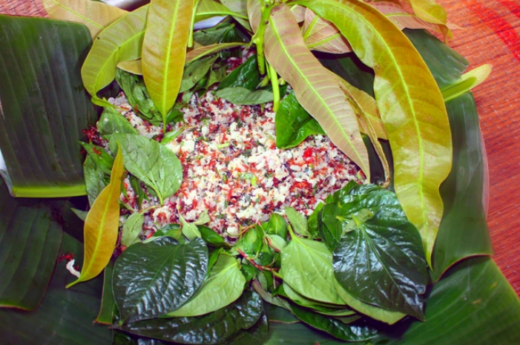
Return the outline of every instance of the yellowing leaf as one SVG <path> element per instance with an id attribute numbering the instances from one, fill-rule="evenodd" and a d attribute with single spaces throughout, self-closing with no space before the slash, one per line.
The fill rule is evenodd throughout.
<path id="1" fill-rule="evenodd" d="M 97 98 L 96 93 L 115 79 L 116 67 L 119 61 L 134 60 L 140 57 L 148 7 L 144 6 L 134 11 L 126 14 L 108 27 L 95 39 L 92 47 L 82 67 L 81 73 L 84 85 L 88 92 L 95 98 Z"/>
<path id="2" fill-rule="evenodd" d="M 328 53 L 339 54 L 350 52 L 351 49 L 347 41 L 333 24 L 315 15 L 315 13 L 308 9 L 305 10 L 305 20 L 302 29 L 304 33 L 304 39 L 306 44 L 309 49 Z"/>
<path id="3" fill-rule="evenodd" d="M 492 70 L 492 65 L 486 64 L 476 68 L 471 71 L 466 73 L 455 83 L 443 89 L 442 92 L 445 102 L 447 102 L 457 97 L 479 85 L 487 79 L 490 74 Z"/>
<path id="4" fill-rule="evenodd" d="M 355 113 L 333 76 L 319 62 L 306 47 L 296 20 L 288 7 L 281 5 L 273 10 L 265 35 L 265 48 L 267 60 L 286 81 L 293 87 L 296 96 L 301 105 L 318 121 L 333 143 L 363 170 L 368 177 L 370 173 L 367 150 L 360 135 Z M 258 7 L 251 7 L 255 9 L 258 13 Z"/>
<path id="5" fill-rule="evenodd" d="M 373 68 L 375 73 L 374 89 L 378 106 L 390 143 L 394 160 L 394 186 L 400 202 L 408 218 L 417 228 L 421 234 L 428 262 L 431 264 L 431 256 L 443 211 L 443 204 L 439 191 L 440 184 L 445 180 L 451 169 L 452 155 L 451 132 L 444 102 L 442 95 L 434 79 L 420 55 L 402 32 L 381 13 L 365 3 L 355 0 L 299 0 L 295 3 L 308 7 L 318 15 L 332 22 L 348 40 L 357 56 L 367 65 Z"/>
<path id="6" fill-rule="evenodd" d="M 193 8 L 193 0 L 152 0 L 149 6 L 148 23 L 144 39 L 142 54 L 143 75 L 146 86 L 152 100 L 162 115 L 164 120 L 176 100 L 179 91 L 182 78 Z"/>
<path id="7" fill-rule="evenodd" d="M 122 153 L 119 148 L 113 165 L 109 184 L 103 190 L 96 199 L 87 215 L 84 226 L 84 258 L 83 265 L 79 278 L 73 282 L 67 285 L 67 289 L 79 283 L 92 279 L 102 272 L 109 262 L 115 248 L 118 236 L 120 209 L 119 203 L 121 186 L 124 170 Z"/>
<path id="8" fill-rule="evenodd" d="M 87 0 L 42 0 L 43 5 L 51 18 L 68 21 L 78 22 L 87 26 L 90 31 L 93 38 L 97 36 L 104 28 L 126 13 L 126 11 L 116 7 L 105 4 L 106 3 Z"/>
<path id="9" fill-rule="evenodd" d="M 441 5 L 437 4 L 435 0 L 407 0 L 411 5 L 413 9 L 415 14 L 420 18 L 428 22 L 437 24 L 446 25 L 447 23 L 447 14 L 445 9 Z"/>
<path id="10" fill-rule="evenodd" d="M 137 59 L 137 60 L 126 61 L 122 61 L 117 64 L 117 67 L 127 72 L 138 75 L 142 75 L 142 63 L 141 59 Z"/>

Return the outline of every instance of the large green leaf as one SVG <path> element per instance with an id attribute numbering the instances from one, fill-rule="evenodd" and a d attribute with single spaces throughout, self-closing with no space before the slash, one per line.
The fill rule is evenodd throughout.
<path id="1" fill-rule="evenodd" d="M 113 277 L 113 289 L 116 302 L 119 310 L 121 323 L 153 318 L 163 315 L 180 307 L 195 293 L 205 278 L 208 259 L 208 250 L 203 240 L 197 239 L 185 244 L 180 244 L 171 237 L 160 237 L 148 243 L 134 245 L 126 249 L 116 262 Z"/>
<path id="2" fill-rule="evenodd" d="M 326 205 L 322 212 L 323 221 L 330 229 L 339 227 L 340 232 L 345 233 L 333 253 L 334 272 L 337 280 L 348 293 L 366 303 L 372 304 L 388 310 L 406 313 L 422 319 L 423 315 L 422 306 L 423 300 L 421 295 L 425 293 L 428 276 L 420 237 L 413 225 L 408 221 L 401 208 L 395 194 L 379 187 L 362 185 L 352 189 L 345 201 Z"/>
<path id="3" fill-rule="evenodd" d="M 80 84 L 79 67 L 91 42 L 90 34 L 83 25 L 38 18 L 25 18 L 0 15 L 0 80 L 0 148 L 7 163 L 7 172 L 0 170 L 0 175 L 8 175 L 7 181 L 12 195 L 19 197 L 56 197 L 86 195 L 82 169 L 82 161 L 78 141 L 84 137 L 80 132 L 94 122 L 94 111 Z"/>
<path id="4" fill-rule="evenodd" d="M 13 199 L 9 194 L 6 184 L 0 179 L 0 273 L 2 278 L 0 282 L 0 307 L 5 307 L 26 310 L 32 310 L 38 305 L 45 293 L 54 268 L 62 237 L 61 226 L 53 215 L 53 207 L 40 200 Z"/>
<path id="5" fill-rule="evenodd" d="M 375 71 L 375 80 L 374 89 L 379 110 L 386 129 L 392 150 L 394 161 L 394 187 L 400 202 L 408 218 L 418 229 L 422 237 L 427 259 L 431 266 L 431 257 L 443 210 L 442 200 L 438 189 L 451 170 L 452 152 L 450 127 L 442 95 L 431 73 L 417 51 L 403 33 L 381 13 L 363 2 L 354 0 L 299 0 L 295 2 L 308 7 L 322 17 L 332 22 L 348 40 L 357 56 Z"/>
<path id="6" fill-rule="evenodd" d="M 272 11 L 265 35 L 265 51 L 267 59 L 280 75 L 284 79 L 293 87 L 296 97 L 300 103 L 318 122 L 328 135 L 332 142 L 363 170 L 367 176 L 370 174 L 366 149 L 362 141 L 354 111 L 335 80 L 318 61 L 305 45 L 298 26 L 290 9 L 283 4 Z M 258 1 L 251 16 L 259 15 Z"/>
<path id="7" fill-rule="evenodd" d="M 251 328 L 260 318 L 262 314 L 262 300 L 256 293 L 246 290 L 236 302 L 226 307 L 205 315 L 197 317 L 190 317 L 144 320 L 122 326 L 120 329 L 126 332 L 167 341 L 186 344 L 222 344 L 229 340 L 242 330 Z"/>
<path id="8" fill-rule="evenodd" d="M 143 77 L 148 91 L 154 103 L 164 119 L 175 102 L 179 91 L 186 55 L 186 51 L 194 2 L 193 0 L 152 0 L 150 6 L 148 17 L 148 22 L 144 39 L 142 54 Z"/>
<path id="9" fill-rule="evenodd" d="M 238 262 L 235 258 L 225 254 L 221 254 L 212 268 L 208 277 L 197 292 L 188 302 L 178 309 L 167 314 L 168 317 L 195 316 L 206 314 L 222 308 L 232 303 L 242 295 L 246 281 L 238 266 Z"/>
<path id="10" fill-rule="evenodd" d="M 102 276 L 72 289 L 65 289 L 65 285 L 74 278 L 65 268 L 65 263 L 58 263 L 51 280 L 46 294 L 38 308 L 30 313 L 22 311 L 8 310 L 0 310 L 0 326 L 1 342 L 5 344 L 22 344 L 26 345 L 55 344 L 80 345 L 91 345 L 110 344 L 112 338 L 111 331 L 105 327 L 91 324 L 98 312 L 102 287 Z M 64 233 L 60 253 L 74 253 L 80 264 L 82 260 L 82 244 Z"/>
<path id="11" fill-rule="evenodd" d="M 144 32 L 148 10 L 148 6 L 144 6 L 136 10 L 128 13 L 117 20 L 101 32 L 97 37 L 82 67 L 81 72 L 84 86 L 91 95 L 95 98 L 97 97 L 97 92 L 112 82 L 116 75 L 116 67 L 119 61 L 135 60 L 140 57 L 143 43 Z"/>
<path id="12" fill-rule="evenodd" d="M 485 163 L 483 155 L 483 146 L 475 103 L 472 94 L 468 93 L 447 103 L 448 112 L 453 135 L 454 155 L 453 168 L 448 178 L 441 187 L 441 192 L 445 206 L 445 212 L 439 231 L 439 235 L 434 250 L 434 269 L 432 274 L 433 280 L 438 280 L 445 270 L 458 261 L 468 256 L 492 254 L 492 249 L 483 202 L 484 175 Z"/>
<path id="13" fill-rule="evenodd" d="M 444 278 L 434 285 L 426 303 L 425 315 L 427 322 L 416 322 L 404 321 L 399 324 L 400 329 L 394 330 L 389 334 L 403 334 L 397 339 L 390 340 L 384 339 L 373 344 L 411 344 L 415 345 L 438 344 L 448 345 L 465 344 L 479 345 L 490 344 L 499 344 L 508 345 L 518 344 L 520 340 L 520 302 L 517 295 L 493 261 L 488 258 L 470 258 L 452 267 Z"/>

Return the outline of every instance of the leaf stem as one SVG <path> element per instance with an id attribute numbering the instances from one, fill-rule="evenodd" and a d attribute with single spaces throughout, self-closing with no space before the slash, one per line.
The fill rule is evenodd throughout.
<path id="1" fill-rule="evenodd" d="M 265 66 L 264 45 L 264 40 L 265 32 L 267 25 L 269 21 L 270 15 L 273 5 L 263 0 L 260 0 L 261 4 L 261 20 L 258 28 L 252 40 L 256 44 L 257 48 L 258 62 L 258 67 L 261 75 L 264 75 L 266 72 Z"/>
<path id="2" fill-rule="evenodd" d="M 194 4 L 193 9 L 192 17 L 190 25 L 190 29 L 187 46 L 188 48 L 192 48 L 193 46 L 193 34 L 195 21 L 197 8 L 200 1 L 201 0 L 195 0 Z"/>
<path id="3" fill-rule="evenodd" d="M 272 86 L 273 94 L 273 109 L 275 113 L 278 110 L 280 102 L 280 90 L 278 80 L 278 75 L 274 67 L 270 64 L 268 64 L 269 69 L 270 73 L 270 78 Z"/>

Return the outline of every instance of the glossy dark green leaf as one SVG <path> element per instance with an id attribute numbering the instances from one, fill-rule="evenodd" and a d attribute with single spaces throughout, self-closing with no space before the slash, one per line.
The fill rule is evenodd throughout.
<path id="1" fill-rule="evenodd" d="M 317 121 L 312 117 L 308 113 L 299 103 L 293 93 L 290 93 L 280 104 L 275 116 L 276 134 L 276 144 L 278 148 L 290 148 L 298 145 L 309 136 L 318 134 L 325 135 L 325 133 Z"/>
<path id="2" fill-rule="evenodd" d="M 323 208 L 323 220 L 329 229 L 336 227 L 345 232 L 334 252 L 334 271 L 336 279 L 347 292 L 360 300 L 389 310 L 403 312 L 421 319 L 423 318 L 423 300 L 421 295 L 425 292 L 428 279 L 424 254 L 419 233 L 407 219 L 394 193 L 376 186 L 364 185 L 353 188 L 349 193 L 354 199 L 346 203 L 329 204 Z"/>
<path id="3" fill-rule="evenodd" d="M 58 263 L 48 287 L 47 293 L 36 310 L 29 313 L 15 310 L 0 310 L 0 326 L 1 342 L 5 344 L 22 344 L 26 345 L 55 344 L 82 345 L 91 345 L 110 344 L 112 338 L 111 331 L 105 327 L 91 324 L 98 313 L 102 288 L 102 276 L 70 289 L 65 289 L 65 285 L 75 279 L 65 268 L 65 263 Z M 80 266 L 83 256 L 83 245 L 67 234 L 64 234 L 61 246 L 60 253 L 74 253 Z"/>
<path id="4" fill-rule="evenodd" d="M 216 96 L 234 104 L 241 105 L 254 105 L 261 104 L 273 101 L 273 94 L 271 91 L 263 90 L 252 90 L 252 91 L 242 87 L 234 87 L 218 90 L 215 94 Z"/>
<path id="5" fill-rule="evenodd" d="M 323 332 L 319 332 L 303 323 L 299 322 L 299 323 L 286 324 L 278 323 L 270 323 L 268 340 L 263 344 L 268 345 L 290 344 L 299 345 L 314 345 L 318 344 L 323 345 L 335 345 L 344 344 L 346 343 Z"/>
<path id="6" fill-rule="evenodd" d="M 103 282 L 103 287 L 101 300 L 101 304 L 98 316 L 96 318 L 96 322 L 102 324 L 111 325 L 114 319 L 115 309 L 116 311 L 116 306 L 113 294 L 112 283 L 113 270 L 114 266 L 114 261 L 111 261 L 105 268 Z"/>
<path id="7" fill-rule="evenodd" d="M 299 320 L 293 315 L 291 311 L 285 308 L 271 303 L 265 302 L 264 305 L 264 310 L 270 322 L 289 324 L 299 322 Z"/>
<path id="8" fill-rule="evenodd" d="M 92 205 L 97 197 L 106 186 L 104 179 L 105 174 L 104 173 L 90 156 L 87 156 L 84 162 L 83 168 L 84 172 L 86 188 L 89 201 L 89 204 Z"/>
<path id="9" fill-rule="evenodd" d="M 130 123 L 124 116 L 114 109 L 110 107 L 106 107 L 103 112 L 97 124 L 98 132 L 103 136 L 109 135 L 117 133 L 138 134 L 138 132 Z"/>
<path id="10" fill-rule="evenodd" d="M 445 270 L 463 258 L 476 255 L 489 255 L 493 254 L 483 203 L 484 173 L 485 166 L 482 140 L 475 103 L 472 95 L 468 93 L 446 103 L 453 135 L 453 144 L 454 150 L 452 171 L 440 189 L 444 204 L 445 210 L 434 252 L 434 267 L 432 278 L 437 281 Z"/>
<path id="11" fill-rule="evenodd" d="M 40 200 L 28 201 L 34 205 L 28 205 L 24 199 L 15 199 L 10 196 L 5 182 L 0 179 L 0 272 L 1 276 L 0 283 L 0 307 L 14 308 L 25 310 L 31 310 L 37 307 L 45 293 L 54 268 L 62 237 L 62 229 L 57 220 L 55 211 L 51 206 Z"/>
<path id="12" fill-rule="evenodd" d="M 83 89 L 79 69 L 91 42 L 90 33 L 86 27 L 80 24 L 39 18 L 28 18 L 0 15 L 0 47 L 0 101 L 1 105 L 0 128 L 0 148 L 7 164 L 11 193 L 18 197 L 59 197 L 85 195 L 86 191 L 83 178 L 82 161 L 78 141 L 85 138 L 81 131 L 95 120 L 95 112 Z"/>
<path id="13" fill-rule="evenodd" d="M 365 341 L 373 338 L 378 334 L 377 330 L 370 326 L 366 325 L 356 325 L 346 324 L 334 318 L 325 316 L 295 305 L 291 305 L 291 310 L 298 319 L 312 327 L 325 332 L 339 339 L 346 341 Z"/>
<path id="14" fill-rule="evenodd" d="M 120 329 L 126 332 L 138 335 L 185 344 L 221 344 L 233 338 L 236 334 L 242 330 L 251 328 L 260 318 L 262 314 L 262 300 L 257 294 L 249 290 L 245 290 L 241 297 L 235 303 L 211 313 L 197 317 L 188 317 L 161 319 L 155 319 L 140 321 L 124 325 Z"/>
<path id="15" fill-rule="evenodd" d="M 296 304 L 300 306 L 312 309 L 315 312 L 326 315 L 337 316 L 349 316 L 355 314 L 353 310 L 349 308 L 344 306 L 334 305 L 318 302 L 314 300 L 309 299 L 295 291 L 287 284 L 282 284 L 282 288 L 276 290 L 276 296 L 282 296 L 290 300 Z"/>
<path id="16" fill-rule="evenodd" d="M 122 134 L 114 134 L 110 136 L 111 148 L 117 141 L 121 146 L 125 166 L 130 173 L 140 179 L 154 190 L 162 203 L 164 199 L 173 195 L 179 188 L 181 184 L 183 176 L 181 163 L 174 153 L 157 142 L 140 135 Z"/>
<path id="17" fill-rule="evenodd" d="M 249 90 L 254 90 L 260 82 L 260 75 L 258 69 L 258 62 L 257 57 L 258 56 L 254 55 L 250 57 L 242 64 L 233 71 L 225 78 L 221 82 L 218 87 L 218 91 L 219 90 L 227 88 L 242 87 Z"/>
<path id="18" fill-rule="evenodd" d="M 166 314 L 182 306 L 197 291 L 205 277 L 208 259 L 207 247 L 202 240 L 196 239 L 186 244 L 182 245 L 172 238 L 168 237 L 161 237 L 149 243 L 143 244 L 138 243 L 126 249 L 116 262 L 113 277 L 113 290 L 116 303 L 118 307 L 122 322 L 148 319 Z"/>
<path id="19" fill-rule="evenodd" d="M 338 58 L 338 56 L 333 54 L 319 54 L 319 61 L 328 69 L 340 76 L 352 85 L 357 88 L 364 91 L 373 97 L 374 97 L 374 92 L 373 88 L 374 82 L 374 77 L 373 70 L 361 62 L 357 56 L 351 53 Z"/>
<path id="20" fill-rule="evenodd" d="M 91 159 L 95 162 L 99 169 L 105 173 L 105 174 L 110 175 L 114 161 L 114 158 L 102 147 L 89 143 L 80 142 L 81 145 L 85 150 Z"/>
<path id="21" fill-rule="evenodd" d="M 511 345 L 518 344 L 520 337 L 520 302 L 516 293 L 491 259 L 483 257 L 481 258 L 469 258 L 459 263 L 448 271 L 446 275 L 435 285 L 429 294 L 426 304 L 425 315 L 427 322 L 414 322 L 410 320 L 399 323 L 399 329 L 389 334 L 403 334 L 396 339 L 383 339 L 373 344 L 411 344 L 415 345 L 438 344 L 448 345 L 465 344 L 479 345 L 490 344 L 498 344 Z"/>
<path id="22" fill-rule="evenodd" d="M 263 314 L 258 322 L 250 328 L 246 330 L 241 330 L 231 341 L 226 344 L 230 345 L 263 345 L 268 336 L 268 332 L 269 324 L 267 316 Z"/>
<path id="23" fill-rule="evenodd" d="M 198 228 L 201 234 L 203 240 L 209 245 L 215 247 L 227 247 L 229 246 L 219 234 L 215 231 L 203 225 L 199 225 Z"/>

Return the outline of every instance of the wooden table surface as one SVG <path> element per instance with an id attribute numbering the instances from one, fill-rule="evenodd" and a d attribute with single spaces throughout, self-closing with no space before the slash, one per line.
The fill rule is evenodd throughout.
<path id="1" fill-rule="evenodd" d="M 495 252 L 494 258 L 497 263 L 516 291 L 520 296 L 520 211 L 519 207 L 520 197 L 520 142 L 518 138 L 520 131 L 520 89 L 517 85 L 517 80 L 520 76 L 520 0 L 436 0 L 447 9 L 450 21 L 465 29 L 454 31 L 454 38 L 450 45 L 467 58 L 470 62 L 470 69 L 489 62 L 495 67 L 489 79 L 474 91 L 488 155 L 490 179 L 490 190 L 488 222 Z M 0 0 L 0 13 L 20 15 L 46 16 L 39 0 Z"/>

